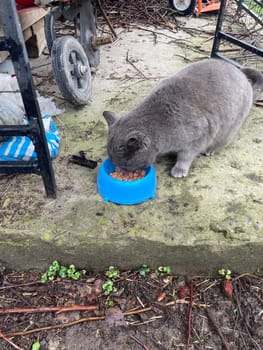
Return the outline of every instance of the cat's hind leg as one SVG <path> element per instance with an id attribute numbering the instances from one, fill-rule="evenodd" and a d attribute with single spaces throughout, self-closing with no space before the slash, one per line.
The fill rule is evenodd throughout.
<path id="1" fill-rule="evenodd" d="M 171 175 L 175 178 L 182 178 L 187 176 L 188 174 L 189 169 L 192 163 L 196 156 L 196 155 L 191 152 L 181 151 L 177 153 L 177 159 L 176 163 L 173 167 L 171 171 Z"/>

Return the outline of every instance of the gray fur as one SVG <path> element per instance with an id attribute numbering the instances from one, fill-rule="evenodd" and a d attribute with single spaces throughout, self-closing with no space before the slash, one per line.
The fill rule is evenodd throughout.
<path id="1" fill-rule="evenodd" d="M 171 175 L 176 178 L 187 176 L 190 167 L 194 159 L 201 154 L 211 154 L 230 143 L 234 138 L 250 111 L 253 102 L 263 89 L 263 75 L 258 71 L 247 68 L 240 70 L 231 64 L 219 59 L 210 59 L 191 64 L 176 74 L 160 82 L 141 103 L 120 118 L 113 113 L 106 110 L 103 114 L 109 126 L 107 150 L 109 157 L 116 166 L 125 171 L 133 171 L 139 168 L 144 168 L 154 163 L 157 155 L 172 152 L 177 153 L 177 160 L 171 171 Z"/>

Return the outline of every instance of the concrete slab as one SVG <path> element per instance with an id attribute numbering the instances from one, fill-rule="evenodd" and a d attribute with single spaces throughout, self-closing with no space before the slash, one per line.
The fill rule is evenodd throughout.
<path id="1" fill-rule="evenodd" d="M 145 263 L 152 267 L 170 265 L 176 273 L 194 274 L 203 272 L 212 274 L 218 268 L 227 267 L 239 272 L 252 271 L 263 266 L 263 173 L 262 160 L 263 130 L 263 109 L 255 106 L 234 143 L 212 157 L 199 157 L 194 163 L 187 178 L 178 180 L 171 178 L 169 174 L 173 159 L 164 156 L 155 163 L 158 183 L 157 198 L 138 205 L 124 206 L 104 202 L 97 192 L 96 178 L 98 169 L 92 170 L 68 163 L 69 156 L 84 150 L 88 158 L 101 161 L 106 157 L 106 142 L 107 128 L 102 116 L 103 110 L 112 110 L 119 113 L 129 109 L 138 101 L 162 78 L 179 70 L 189 62 L 199 60 L 210 55 L 216 18 L 210 15 L 209 20 L 202 18 L 183 19 L 186 29 L 175 32 L 150 28 L 120 31 L 117 42 L 102 48 L 100 65 L 93 82 L 93 100 L 91 105 L 80 110 L 64 103 L 65 113 L 55 119 L 63 138 L 59 155 L 53 162 L 58 188 L 57 200 L 46 199 L 41 178 L 34 175 L 20 175 L 0 178 L 1 199 L 0 260 L 9 267 L 38 268 L 44 270 L 54 258 L 66 264 L 71 264 L 91 270 L 103 270 L 112 264 L 122 269 L 136 268 Z M 56 87 L 45 85 L 39 87 L 48 92 L 58 93 Z M 38 66 L 40 61 L 34 61 L 32 65 Z"/>

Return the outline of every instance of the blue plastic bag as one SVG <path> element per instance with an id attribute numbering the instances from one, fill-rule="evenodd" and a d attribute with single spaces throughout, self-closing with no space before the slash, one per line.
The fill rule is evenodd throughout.
<path id="1" fill-rule="evenodd" d="M 35 151 L 35 148 L 30 138 L 25 136 L 13 136 L 8 138 L 8 140 L 0 143 L 0 161 L 5 161 L 28 160 L 37 160 L 37 155 Z M 51 158 L 54 158 L 57 154 L 59 149 L 60 141 L 60 135 L 58 131 L 55 123 L 49 115 L 45 114 L 42 118 L 43 118 L 48 146 Z"/>

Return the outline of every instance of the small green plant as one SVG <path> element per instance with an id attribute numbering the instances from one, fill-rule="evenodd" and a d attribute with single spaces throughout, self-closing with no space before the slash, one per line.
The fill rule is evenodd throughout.
<path id="1" fill-rule="evenodd" d="M 113 266 L 109 266 L 108 270 L 106 270 L 104 274 L 109 278 L 102 284 L 102 286 L 103 292 L 106 297 L 112 293 L 113 293 L 117 292 L 117 288 L 114 284 L 115 280 L 120 277 L 120 271 L 116 268 Z"/>
<path id="2" fill-rule="evenodd" d="M 157 269 L 156 273 L 159 275 L 169 275 L 171 272 L 171 267 L 169 266 L 159 266 Z"/>
<path id="3" fill-rule="evenodd" d="M 37 341 L 33 343 L 32 346 L 31 350 L 40 350 L 41 346 L 40 342 L 38 341 Z"/>
<path id="4" fill-rule="evenodd" d="M 231 278 L 231 270 L 227 269 L 219 269 L 218 272 L 219 275 L 224 276 L 226 280 L 230 280 Z"/>
<path id="5" fill-rule="evenodd" d="M 112 300 L 111 299 L 107 300 L 105 304 L 106 306 L 106 307 L 110 308 L 114 306 L 115 304 L 116 303 Z"/>
<path id="6" fill-rule="evenodd" d="M 102 288 L 105 296 L 107 296 L 111 294 L 112 293 L 117 292 L 117 288 L 114 286 L 114 282 L 111 280 L 110 279 L 106 280 L 102 285 Z"/>
<path id="7" fill-rule="evenodd" d="M 67 273 L 68 277 L 69 277 L 75 280 L 78 280 L 83 273 L 83 269 L 82 271 L 77 271 L 74 264 L 73 264 L 69 265 L 69 266 L 67 270 Z"/>
<path id="8" fill-rule="evenodd" d="M 113 266 L 109 266 L 108 270 L 106 272 L 105 270 L 105 275 L 109 278 L 113 280 L 114 280 L 120 277 L 120 271 L 116 268 Z"/>
<path id="9" fill-rule="evenodd" d="M 77 280 L 79 279 L 81 275 L 85 275 L 86 271 L 84 270 L 79 270 L 81 271 L 76 270 L 75 266 L 76 265 L 72 264 L 67 267 L 59 264 L 60 263 L 56 260 L 52 262 L 47 271 L 41 277 L 41 282 L 44 283 L 48 281 L 51 281 L 58 277 L 62 278 L 63 279 L 68 277 L 69 278 L 73 278 L 71 279 Z"/>
<path id="10" fill-rule="evenodd" d="M 150 269 L 148 266 L 149 265 L 143 264 L 139 269 L 139 274 L 143 276 L 145 276 L 150 273 L 151 270 Z"/>

